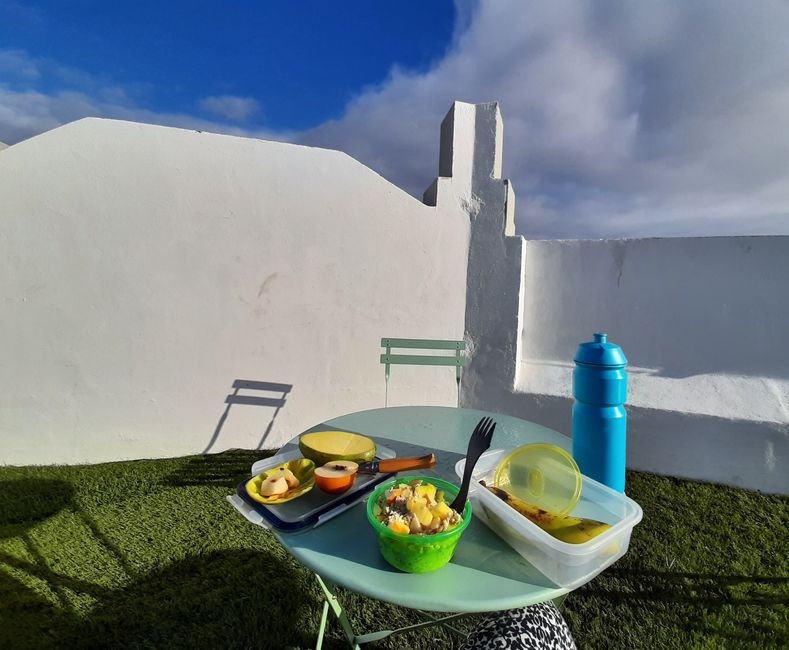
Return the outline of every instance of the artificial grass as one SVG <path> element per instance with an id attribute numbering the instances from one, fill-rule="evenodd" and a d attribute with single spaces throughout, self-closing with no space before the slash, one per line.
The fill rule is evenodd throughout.
<path id="1" fill-rule="evenodd" d="M 74 467 L 0 467 L 0 648 L 313 648 L 322 606 L 321 594 L 312 574 L 290 557 L 269 533 L 247 523 L 223 500 L 265 451 L 234 451 L 216 455 Z M 627 492 L 644 508 L 644 521 L 635 529 L 627 556 L 565 600 L 563 610 L 579 648 L 652 648 L 785 647 L 789 642 L 789 558 L 789 498 L 630 471 Z M 413 612 L 341 591 L 340 598 L 349 607 L 353 626 L 360 632 L 419 621 Z M 436 649 L 457 646 L 457 639 L 438 627 L 390 638 L 370 647 Z M 332 619 L 325 648 L 347 647 Z"/>

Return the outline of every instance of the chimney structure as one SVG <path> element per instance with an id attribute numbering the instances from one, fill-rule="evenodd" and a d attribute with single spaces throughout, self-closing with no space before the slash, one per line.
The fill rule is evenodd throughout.
<path id="1" fill-rule="evenodd" d="M 511 181 L 502 178 L 503 122 L 497 102 L 474 104 L 455 101 L 441 124 L 440 137 L 439 176 L 424 193 L 423 201 L 440 209 L 460 209 L 470 222 L 465 323 L 465 336 L 471 360 L 461 386 L 461 406 L 471 406 L 484 402 L 485 394 L 495 395 L 514 388 L 520 353 L 523 301 L 523 264 L 525 256 L 525 239 L 515 235 L 514 207 L 515 197 Z"/>

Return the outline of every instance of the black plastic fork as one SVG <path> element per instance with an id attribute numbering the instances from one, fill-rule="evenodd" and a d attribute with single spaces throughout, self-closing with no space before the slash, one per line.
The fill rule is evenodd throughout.
<path id="1" fill-rule="evenodd" d="M 496 424 L 490 417 L 483 417 L 479 422 L 471 435 L 467 452 L 464 473 L 460 491 L 450 507 L 457 512 L 462 513 L 465 507 L 471 480 L 473 470 L 482 453 L 490 447 L 493 434 Z"/>

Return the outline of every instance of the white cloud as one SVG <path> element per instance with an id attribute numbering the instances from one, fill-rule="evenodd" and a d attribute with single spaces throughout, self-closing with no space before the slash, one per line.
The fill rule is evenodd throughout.
<path id="1" fill-rule="evenodd" d="M 12 144 L 72 121 L 85 117 L 104 117 L 268 139 L 289 140 L 291 133 L 257 128 L 243 128 L 235 124 L 220 120 L 205 119 L 186 113 L 154 111 L 141 106 L 139 98 L 150 91 L 146 84 L 132 84 L 120 85 L 78 69 L 68 67 L 47 59 L 33 57 L 21 50 L 0 50 L 0 73 L 6 82 L 0 81 L 0 141 Z M 39 89 L 42 78 L 57 89 L 45 92 Z"/>
<path id="2" fill-rule="evenodd" d="M 746 5 L 733 1 L 638 3 L 627 2 L 484 0 L 471 12 L 448 54 L 430 71 L 418 75 L 394 69 L 383 84 L 356 97 L 342 117 L 301 136 L 303 142 L 343 149 L 419 197 L 437 171 L 438 125 L 454 99 L 473 102 L 499 100 L 504 118 L 504 170 L 517 191 L 518 231 L 530 237 L 580 237 L 789 233 L 789 31 L 789 5 L 776 0 Z"/>
<path id="3" fill-rule="evenodd" d="M 120 87 L 73 70 L 5 51 L 5 59 L 27 70 L 27 80 L 0 87 L 0 140 L 14 142 L 80 116 L 97 115 L 312 144 L 345 150 L 419 198 L 437 173 L 439 125 L 454 99 L 472 102 L 500 101 L 504 122 L 504 172 L 517 189 L 517 230 L 528 237 L 564 238 L 789 233 L 789 22 L 789 3 L 778 0 L 744 3 L 734 0 L 668 0 L 654 4 L 623 0 L 480 0 L 458 0 L 458 18 L 450 49 L 432 69 L 420 74 L 394 67 L 382 84 L 359 93 L 341 117 L 301 134 L 269 133 L 239 126 L 258 107 L 251 98 L 224 96 L 203 99 L 201 108 L 223 118 L 214 122 L 186 114 L 165 114 L 141 108 L 145 88 Z M 60 80 L 62 90 L 46 93 L 36 90 L 36 75 L 48 72 Z"/>
<path id="4" fill-rule="evenodd" d="M 219 96 L 209 96 L 204 98 L 199 101 L 198 106 L 202 110 L 227 119 L 234 121 L 244 122 L 260 111 L 260 105 L 253 97 L 242 97 L 230 95 L 221 95 Z"/>
<path id="5" fill-rule="evenodd" d="M 35 60 L 28 56 L 25 51 L 16 49 L 4 49 L 0 51 L 0 75 L 3 78 L 14 78 L 27 81 L 40 79 L 41 74 L 39 67 Z"/>
<path id="6" fill-rule="evenodd" d="M 50 94 L 34 91 L 16 91 L 0 85 L 0 141 L 12 144 L 64 124 L 87 116 L 102 117 L 236 135 L 265 139 L 285 141 L 291 138 L 288 132 L 243 128 L 228 123 L 204 119 L 189 114 L 152 111 L 134 104 L 102 99 L 79 91 L 60 91 Z"/>

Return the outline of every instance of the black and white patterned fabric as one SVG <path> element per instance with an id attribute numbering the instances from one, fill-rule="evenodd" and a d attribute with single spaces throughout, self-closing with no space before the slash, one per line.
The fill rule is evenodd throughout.
<path id="1" fill-rule="evenodd" d="M 488 613 L 472 632 L 462 646 L 462 650 L 577 650 L 567 624 L 555 604 L 551 601 L 517 609 Z"/>

